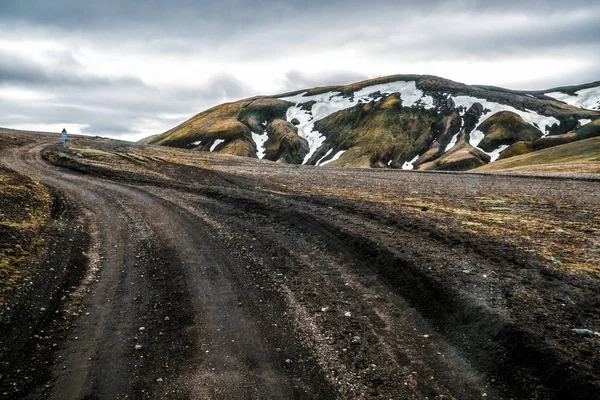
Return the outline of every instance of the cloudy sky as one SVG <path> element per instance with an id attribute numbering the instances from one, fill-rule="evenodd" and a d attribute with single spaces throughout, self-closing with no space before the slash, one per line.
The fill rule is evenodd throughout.
<path id="1" fill-rule="evenodd" d="M 401 73 L 432 74 L 470 84 L 487 84 L 519 89 L 538 89 L 600 80 L 600 2 L 587 0 L 503 1 L 463 1 L 245 0 L 145 0 L 0 0 L 0 127 L 57 131 L 65 127 L 71 132 L 94 134 L 134 140 L 169 129 L 198 112 L 222 102 L 260 94 L 271 94 L 320 85 L 348 83 L 368 78 Z"/>

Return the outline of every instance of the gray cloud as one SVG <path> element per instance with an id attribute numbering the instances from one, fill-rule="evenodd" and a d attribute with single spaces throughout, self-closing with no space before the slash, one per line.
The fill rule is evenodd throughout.
<path id="1" fill-rule="evenodd" d="M 377 9 L 387 11 L 391 9 L 399 13 L 416 12 L 429 13 L 437 11 L 460 10 L 483 12 L 498 11 L 529 12 L 534 11 L 540 14 L 549 14 L 582 7 L 590 8 L 590 0 L 532 0 L 528 1 L 508 0 L 500 2 L 495 0 L 378 0 L 367 2 L 360 0 L 332 0 L 325 2 L 318 0 L 275 1 L 269 0 L 222 0 L 217 2 L 205 0 L 157 0 L 149 2 L 142 2 L 135 0 L 105 0 L 91 4 L 77 0 L 5 0 L 0 3 L 0 18 L 7 20 L 19 20 L 55 26 L 91 29 L 122 26 L 125 31 L 133 26 L 161 26 L 166 28 L 165 32 L 180 26 L 181 30 L 196 31 L 205 27 L 211 28 L 217 25 L 224 25 L 222 31 L 244 29 L 250 26 L 263 25 L 273 19 L 291 19 L 298 16 L 346 13 Z M 196 22 L 188 27 L 181 25 Z"/>
<path id="2" fill-rule="evenodd" d="M 145 86 L 139 78 L 126 76 L 115 78 L 93 75 L 87 72 L 74 56 L 72 52 L 66 51 L 57 51 L 50 55 L 45 64 L 31 60 L 13 52 L 4 51 L 0 49 L 0 84 L 17 84 L 53 87 L 58 88 L 68 86 L 82 87 L 99 86 Z"/>

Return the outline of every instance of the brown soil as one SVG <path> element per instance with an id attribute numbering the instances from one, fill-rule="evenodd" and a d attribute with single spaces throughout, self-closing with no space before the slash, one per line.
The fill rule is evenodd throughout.
<path id="1" fill-rule="evenodd" d="M 38 312 L 47 294 L 21 309 L 10 325 L 2 325 L 1 388 L 6 397 L 97 398 L 449 398 L 591 399 L 600 391 L 600 338 L 574 333 L 573 328 L 600 329 L 598 214 L 600 183 L 592 178 L 570 179 L 301 167 L 219 155 L 98 140 L 75 140 L 68 149 L 55 148 L 56 139 L 39 136 L 28 144 L 3 151 L 0 158 L 5 165 L 28 174 L 64 194 L 56 203 L 69 205 L 56 217 L 66 227 L 81 226 L 79 233 L 65 229 L 56 234 L 62 249 L 47 261 L 73 272 L 51 287 L 73 295 L 51 295 L 56 304 Z M 66 263 L 78 245 L 85 247 L 85 260 Z M 7 339 L 26 331 L 20 352 Z M 38 371 L 32 380 L 21 376 L 26 367 Z M 69 234 L 75 245 L 63 246 Z"/>

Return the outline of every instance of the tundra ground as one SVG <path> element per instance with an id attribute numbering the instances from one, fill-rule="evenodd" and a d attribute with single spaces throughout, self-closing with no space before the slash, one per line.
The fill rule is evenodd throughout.
<path id="1" fill-rule="evenodd" d="M 1 164 L 46 184 L 54 195 L 54 229 L 49 229 L 44 259 L 30 289 L 0 323 L 0 395 L 6 398 L 330 398 L 469 399 L 594 398 L 600 389 L 600 339 L 592 333 L 600 329 L 599 181 L 592 176 L 567 177 L 407 172 L 284 165 L 251 159 L 97 139 L 75 139 L 64 148 L 53 136 L 20 132 L 2 134 Z M 590 329 L 590 334 L 576 333 L 574 329 Z"/>

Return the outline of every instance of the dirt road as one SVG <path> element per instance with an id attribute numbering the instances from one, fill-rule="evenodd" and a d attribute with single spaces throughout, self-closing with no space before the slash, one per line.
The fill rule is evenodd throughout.
<path id="1" fill-rule="evenodd" d="M 598 321 L 597 285 L 591 281 L 539 267 L 540 261 L 505 243 L 451 233 L 440 236 L 435 221 L 429 224 L 399 215 L 386 215 L 364 203 L 256 191 L 259 178 L 162 163 L 151 179 L 137 179 L 126 171 L 107 180 L 90 171 L 61 168 L 42 160 L 41 153 L 57 139 L 43 139 L 3 152 L 0 162 L 53 188 L 57 196 L 57 220 L 62 224 L 42 273 L 40 295 L 30 302 L 31 321 L 1 328 L 16 339 L 12 348 L 4 336 L 3 369 L 4 398 L 232 398 L 380 398 L 411 399 L 434 398 L 559 398 L 568 392 L 572 398 L 592 398 L 599 387 L 595 355 L 581 361 L 579 352 L 593 352 L 599 345 L 592 337 L 582 345 L 578 336 L 562 342 L 545 336 L 548 329 L 560 336 L 578 321 L 561 320 L 565 327 L 536 330 L 547 323 L 515 306 L 514 292 L 552 302 L 547 311 L 569 297 L 588 320 Z M 24 370 L 15 370 L 34 365 L 36 379 L 23 379 Z M 52 349 L 39 357 L 40 347 Z"/>

